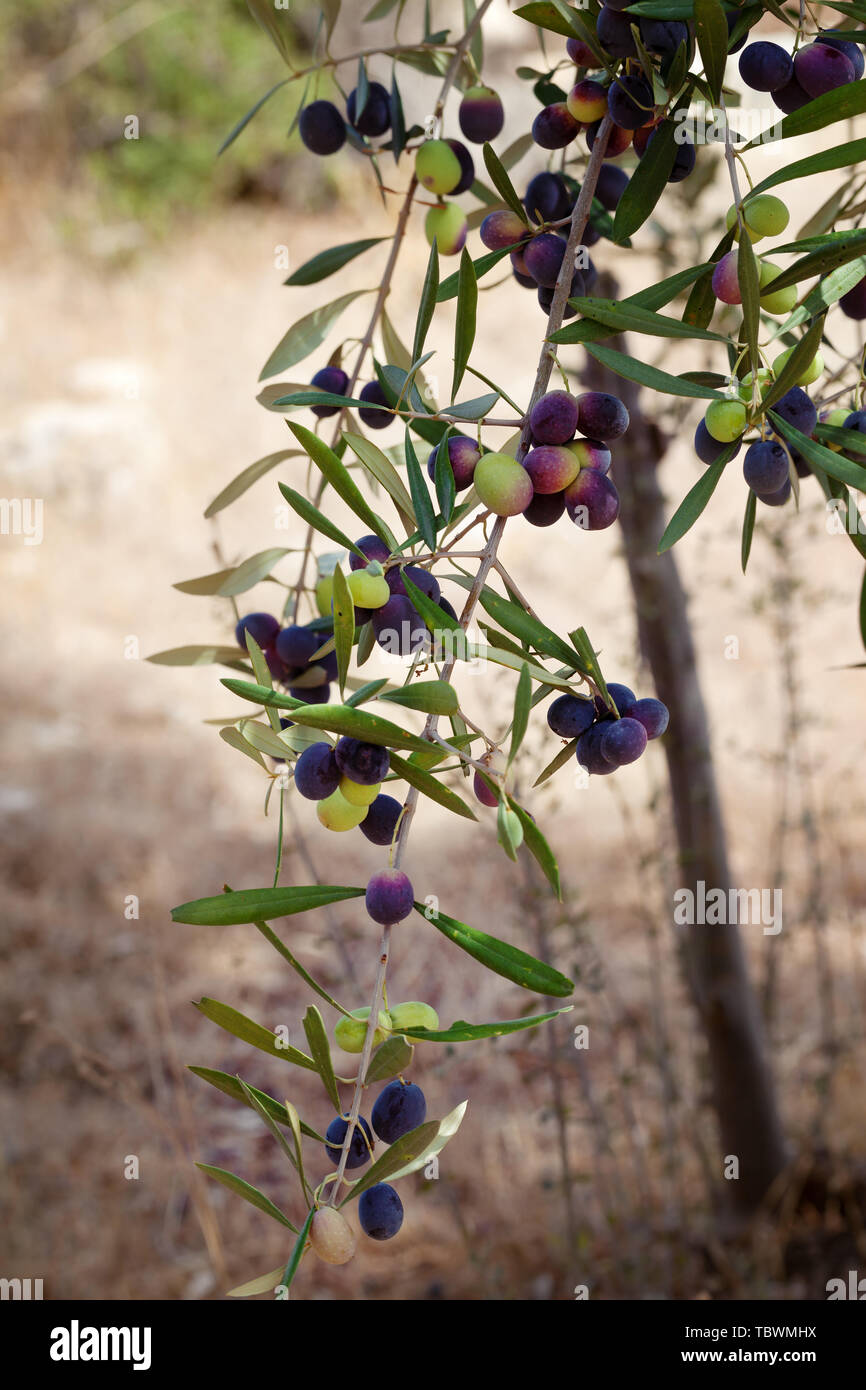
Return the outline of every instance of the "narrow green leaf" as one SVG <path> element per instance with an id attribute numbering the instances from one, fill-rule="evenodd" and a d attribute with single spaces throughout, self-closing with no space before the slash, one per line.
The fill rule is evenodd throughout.
<path id="1" fill-rule="evenodd" d="M 765 412 L 785 395 L 812 360 L 820 344 L 823 333 L 824 319 L 822 317 L 811 324 L 809 329 L 793 350 L 790 357 L 782 370 L 762 397 L 762 410 Z"/>
<path id="2" fill-rule="evenodd" d="M 243 131 L 273 94 L 282 87 L 288 84 L 293 79 L 287 78 L 279 81 L 266 92 L 247 112 L 233 128 L 220 146 L 217 152 L 218 157 L 224 153 Z"/>
<path id="3" fill-rule="evenodd" d="M 351 707 L 356 707 L 375 697 L 382 688 L 388 684 L 387 679 L 382 678 L 367 682 L 356 690 L 347 698 L 345 703 Z"/>
<path id="4" fill-rule="evenodd" d="M 365 1078 L 366 1086 L 401 1075 L 410 1067 L 415 1050 L 402 1034 L 387 1039 L 376 1051 L 371 1058 Z"/>
<path id="5" fill-rule="evenodd" d="M 244 1088 L 252 1093 L 258 1102 L 268 1113 L 272 1119 L 285 1126 L 289 1126 L 289 1118 L 284 1105 L 266 1093 L 242 1083 L 240 1077 L 210 1068 L 189 1065 L 186 1069 L 206 1081 L 224 1094 L 246 1105 L 250 1104 Z M 302 1132 L 318 1142 L 324 1142 L 324 1137 L 306 1124 L 302 1124 Z"/>
<path id="6" fill-rule="evenodd" d="M 866 138 L 861 138 L 793 162 L 776 170 L 758 183 L 749 193 L 750 198 L 779 185 L 801 178 L 841 168 L 848 168 L 866 159 Z"/>
<path id="7" fill-rule="evenodd" d="M 322 885 L 311 885 L 241 890 L 191 901 L 171 910 L 172 921 L 183 924 L 217 926 L 233 925 L 265 921 L 306 911 L 328 904 L 364 896 L 365 889 Z"/>
<path id="8" fill-rule="evenodd" d="M 577 740 L 573 739 L 567 743 L 543 770 L 533 783 L 533 787 L 540 786 L 571 760 L 575 753 Z"/>
<path id="9" fill-rule="evenodd" d="M 580 13 L 572 7 L 564 4 L 556 4 L 551 0 L 534 0 L 514 11 L 517 16 L 536 26 L 567 37 L 578 37 L 584 40 L 594 53 L 600 68 L 604 67 L 608 60 L 600 47 L 596 33 L 594 19 L 589 26 L 584 21 Z"/>
<path id="10" fill-rule="evenodd" d="M 392 64 L 392 77 L 389 100 L 389 108 L 391 120 L 391 147 L 395 163 L 399 163 L 399 159 L 405 147 L 407 136 L 403 103 L 396 77 L 396 64 Z"/>
<path id="11" fill-rule="evenodd" d="M 661 196 L 673 168 L 677 149 L 675 137 L 677 127 L 672 119 L 662 122 L 634 172 L 618 203 L 614 218 L 613 239 L 620 244 L 638 230 L 650 216 Z"/>
<path id="12" fill-rule="evenodd" d="M 304 496 L 280 482 L 279 490 L 298 515 L 318 532 L 332 540 L 343 548 L 365 559 L 367 558 L 346 535 Z"/>
<path id="13" fill-rule="evenodd" d="M 706 507 L 723 473 L 728 459 L 723 462 L 716 462 L 708 467 L 680 504 L 667 526 L 658 546 L 658 553 L 662 554 L 673 546 L 692 526 Z M 732 450 L 730 445 L 724 452 L 730 458 Z"/>
<path id="14" fill-rule="evenodd" d="M 320 346 L 337 320 L 347 307 L 362 295 L 371 293 L 371 290 L 358 290 L 347 294 L 327 304 L 320 306 L 294 324 L 288 331 L 272 353 L 259 375 L 259 380 L 264 380 L 301 362 Z"/>
<path id="15" fill-rule="evenodd" d="M 150 663 L 171 666 L 192 666 L 214 664 L 238 665 L 242 659 L 242 653 L 236 646 L 190 645 L 151 654 L 144 659 Z"/>
<path id="16" fill-rule="evenodd" d="M 233 681 L 228 687 L 235 693 L 264 705 L 271 704 L 278 708 L 286 708 L 295 711 L 297 722 L 315 729 L 321 729 L 343 736 L 355 737 L 393 749 L 401 748 L 413 751 L 426 751 L 429 746 L 427 742 L 385 719 L 364 710 L 355 709 L 348 705 L 303 705 L 292 699 L 247 683 Z M 303 889 L 298 892 L 312 892 L 312 889 Z"/>
<path id="17" fill-rule="evenodd" d="M 204 516 L 209 519 L 228 506 L 249 489 L 256 481 L 283 461 L 293 457 L 301 457 L 298 450 L 280 450 L 263 457 L 247 467 L 239 474 L 217 495 L 204 512 Z"/>
<path id="18" fill-rule="evenodd" d="M 230 746 L 244 753 L 260 766 L 263 770 L 268 771 L 267 766 L 258 751 L 247 742 L 235 727 L 229 726 L 219 730 L 219 737 Z"/>
<path id="19" fill-rule="evenodd" d="M 851 486 L 866 494 L 866 468 L 826 448 L 791 425 L 774 411 L 770 411 L 769 416 L 775 431 L 781 435 L 805 457 L 809 463 L 813 464 L 831 477 Z"/>
<path id="20" fill-rule="evenodd" d="M 398 778 L 404 780 L 424 795 L 456 814 L 473 821 L 477 820 L 475 813 L 461 797 L 439 779 L 411 760 L 405 760 L 392 752 L 390 760 L 391 770 Z"/>
<path id="21" fill-rule="evenodd" d="M 275 396 L 269 403 L 269 408 L 285 414 L 297 409 L 318 405 L 344 408 L 385 409 L 372 403 L 366 403 L 359 398 L 348 397 L 316 388 L 305 388 L 299 391 L 293 391 L 281 396 Z"/>
<path id="22" fill-rule="evenodd" d="M 273 688 L 273 682 L 267 662 L 261 649 L 250 632 L 245 630 L 244 636 L 253 669 L 254 677 L 257 683 L 266 688 Z M 276 741 L 281 731 L 281 727 L 278 714 L 269 708 L 266 712 L 270 727 L 269 736 Z M 254 744 L 254 740 L 248 738 L 246 731 L 242 724 L 239 730 L 243 737 Z M 278 751 L 275 756 L 285 758 L 285 752 Z"/>
<path id="23" fill-rule="evenodd" d="M 280 939 L 267 925 L 264 921 L 255 921 L 253 924 L 260 933 L 274 948 L 278 953 L 318 996 L 343 1015 L 349 1017 L 349 1011 L 342 1005 L 309 974 Z"/>
<path id="24" fill-rule="evenodd" d="M 772 282 L 773 292 L 817 275 L 824 275 L 866 254 L 866 231 L 855 231 L 835 235 L 826 241 L 822 238 L 823 245 L 809 252 L 791 266 L 785 269 Z M 793 250 L 801 249 L 795 243 Z M 784 251 L 786 246 L 778 249 Z"/>
<path id="25" fill-rule="evenodd" d="M 227 1292 L 226 1297 L 249 1297 L 268 1292 L 273 1292 L 279 1285 L 283 1270 L 282 1264 L 276 1269 L 232 1289 Z"/>
<path id="26" fill-rule="evenodd" d="M 275 565 L 291 551 L 285 547 L 276 547 L 252 556 L 231 571 L 217 591 L 220 596 L 225 597 L 238 595 L 248 591 L 268 576 Z"/>
<path id="27" fill-rule="evenodd" d="M 489 414 L 500 398 L 498 392 L 492 392 L 465 402 L 453 403 L 447 407 L 444 413 L 469 421 L 477 421 L 482 420 Z"/>
<path id="28" fill-rule="evenodd" d="M 183 593 L 199 596 L 211 596 L 218 593 L 223 582 L 235 573 L 235 569 L 231 567 L 186 581 L 175 582 L 172 587 Z"/>
<path id="29" fill-rule="evenodd" d="M 585 316 L 612 327 L 617 332 L 635 331 L 665 338 L 703 339 L 726 342 L 725 336 L 714 332 L 685 325 L 678 319 L 656 313 L 627 301 L 605 300 L 586 297 L 577 297 L 570 301 Z M 554 343 L 559 341 L 559 335 L 555 334 L 551 339 Z"/>
<path id="30" fill-rule="evenodd" d="M 290 1288 L 298 1269 L 306 1247 L 310 1229 L 315 1212 L 315 1208 L 311 1208 L 299 1234 L 291 1255 L 282 1276 L 281 1286 L 286 1289 Z"/>
<path id="31" fill-rule="evenodd" d="M 355 631 L 354 603 L 345 576 L 338 564 L 333 573 L 333 606 L 334 634 L 338 673 L 338 681 L 341 697 L 344 696 L 347 677 L 350 667 Z"/>
<path id="32" fill-rule="evenodd" d="M 307 261 L 283 283 L 287 286 L 304 286 L 319 282 L 338 272 L 346 265 L 369 249 L 388 239 L 384 237 L 373 237 L 335 246 L 329 248 Z"/>
<path id="33" fill-rule="evenodd" d="M 449 523 L 452 516 L 456 499 L 456 484 L 450 459 L 449 444 L 451 429 L 450 425 L 436 447 L 434 466 L 434 485 L 442 517 Z"/>
<path id="34" fill-rule="evenodd" d="M 352 479 L 344 464 L 327 444 L 305 427 L 288 421 L 290 429 L 305 450 L 316 464 L 328 482 L 355 514 L 361 520 L 393 550 L 397 548 L 396 538 L 381 518 L 373 511 Z"/>
<path id="35" fill-rule="evenodd" d="M 866 455 L 866 436 L 855 430 L 820 424 L 816 427 L 815 434 L 819 442 L 839 445 L 842 449 L 862 456 Z"/>
<path id="36" fill-rule="evenodd" d="M 360 435 L 344 432 L 343 437 L 369 473 L 385 490 L 391 497 L 409 531 L 414 530 L 417 525 L 412 500 L 399 474 L 388 456 L 371 441 Z"/>
<path id="37" fill-rule="evenodd" d="M 758 346 L 760 323 L 760 291 L 758 266 L 751 240 L 742 228 L 740 238 L 737 259 L 737 272 L 742 301 L 743 322 L 749 353 L 750 369 L 756 376 L 760 366 Z"/>
<path id="38" fill-rule="evenodd" d="M 586 350 L 618 375 L 665 394 L 702 399 L 724 399 L 723 394 L 713 388 L 700 386 L 679 376 L 674 376 L 610 348 L 587 343 Z"/>
<path id="39" fill-rule="evenodd" d="M 423 1154 L 439 1134 L 439 1123 L 435 1121 L 428 1121 L 396 1140 L 379 1159 L 375 1161 L 362 1177 L 352 1184 L 351 1190 L 340 1204 L 340 1208 L 371 1187 L 393 1176 L 397 1171 Z"/>
<path id="40" fill-rule="evenodd" d="M 524 224 L 528 225 L 526 211 L 501 161 L 489 143 L 484 143 L 482 151 L 485 164 L 492 181 L 503 200 L 521 220 Z"/>
<path id="41" fill-rule="evenodd" d="M 532 688 L 528 669 L 525 663 L 521 670 L 516 688 L 509 756 L 508 761 L 509 765 L 513 762 L 520 748 L 528 726 L 531 704 Z"/>
<path id="42" fill-rule="evenodd" d="M 327 1093 L 338 1113 L 341 1109 L 341 1102 L 333 1066 L 328 1038 L 322 1017 L 316 1005 L 309 1005 L 303 1020 L 303 1025 L 311 1055 L 315 1063 Z"/>
<path id="43" fill-rule="evenodd" d="M 289 67 L 292 68 L 292 42 L 287 28 L 279 18 L 270 0 L 246 0 L 249 10 L 255 20 L 272 41 L 275 47 Z"/>
<path id="44" fill-rule="evenodd" d="M 546 839 L 531 816 L 510 796 L 509 805 L 519 818 L 524 834 L 524 843 L 535 859 L 556 894 L 557 898 L 561 900 L 562 895 L 559 869 L 555 856 Z"/>
<path id="45" fill-rule="evenodd" d="M 457 1133 L 469 1103 L 465 1100 L 439 1122 L 436 1136 L 421 1153 L 405 1162 L 399 1169 L 390 1172 L 390 1180 L 394 1182 L 426 1167 L 430 1159 L 438 1155 Z"/>
<path id="46" fill-rule="evenodd" d="M 564 997 L 573 993 L 573 982 L 550 966 L 515 947 L 468 925 L 416 902 L 416 911 L 452 942 L 492 971 L 520 986 L 538 993 L 555 997 Z"/>
<path id="47" fill-rule="evenodd" d="M 269 1055 L 288 1061 L 306 1070 L 318 1071 L 316 1063 L 301 1051 L 293 1047 L 284 1045 L 275 1034 L 228 1005 L 214 999 L 204 997 L 194 1005 L 204 1016 L 226 1031 Z"/>
<path id="48" fill-rule="evenodd" d="M 749 488 L 744 517 L 741 544 L 741 564 L 743 573 L 745 574 L 750 553 L 754 527 L 756 517 L 757 495 Z"/>
<path id="49" fill-rule="evenodd" d="M 485 611 L 505 630 L 535 648 L 540 652 L 561 661 L 574 670 L 581 669 L 578 657 L 565 641 L 539 620 L 528 613 L 519 605 L 498 595 L 495 591 L 485 586 L 480 593 L 480 602 Z"/>
<path id="50" fill-rule="evenodd" d="M 823 314 L 836 303 L 866 275 L 866 255 L 862 255 L 822 277 L 816 286 L 811 290 L 802 303 L 782 325 L 774 336 L 778 337 L 788 332 L 809 318 Z"/>
<path id="51" fill-rule="evenodd" d="M 412 442 L 410 429 L 407 424 L 405 436 L 405 456 L 409 487 L 419 531 L 430 550 L 436 551 L 436 536 L 435 513 L 423 472 Z"/>
<path id="52" fill-rule="evenodd" d="M 434 242 L 430 252 L 416 320 L 412 354 L 412 360 L 417 361 L 423 354 L 424 346 L 435 308 L 439 284 L 438 248 Z"/>
<path id="53" fill-rule="evenodd" d="M 282 741 L 279 735 L 279 718 L 274 710 L 266 711 L 273 721 L 270 727 L 251 719 L 242 719 L 237 729 L 244 739 L 257 751 L 285 761 L 290 750 L 288 744 Z"/>
<path id="54" fill-rule="evenodd" d="M 414 683 L 393 691 L 384 692 L 378 697 L 382 700 L 427 713 L 432 713 L 442 716 L 449 716 L 457 713 L 459 706 L 457 694 L 452 684 L 442 680 L 428 680 Z"/>
<path id="55" fill-rule="evenodd" d="M 516 241 L 512 246 L 486 253 L 472 262 L 476 281 L 480 279 L 491 269 L 522 244 Z M 442 303 L 454 298 L 458 295 L 460 283 L 460 270 L 447 277 L 439 287 L 437 295 L 437 302 Z"/>
<path id="56" fill-rule="evenodd" d="M 452 400 L 456 395 L 464 375 L 474 343 L 476 331 L 478 290 L 473 263 L 468 251 L 464 246 L 460 265 L 455 329 L 454 370 L 451 391 Z"/>
<path id="57" fill-rule="evenodd" d="M 211 1177 L 255 1207 L 295 1233 L 296 1228 L 276 1205 L 259 1190 L 239 1177 L 224 1169 L 196 1161 L 195 1167 Z"/>
<path id="58" fill-rule="evenodd" d="M 247 1103 L 259 1116 L 277 1142 L 284 1155 L 300 1174 L 296 1153 L 286 1139 L 268 1108 L 259 1101 L 255 1090 L 239 1079 L 239 1084 Z M 290 1126 L 294 1131 L 294 1126 L 289 1115 L 288 1109 L 284 1107 Z"/>
<path id="59" fill-rule="evenodd" d="M 718 0 L 694 0 L 694 24 L 695 34 L 706 78 L 716 105 L 720 102 L 728 51 L 728 29 L 724 11 Z"/>
<path id="60" fill-rule="evenodd" d="M 425 1041 L 447 1043 L 470 1041 L 501 1036 L 538 1026 L 561 1015 L 572 1011 L 574 1005 L 569 1005 L 561 1009 L 539 1015 L 517 1019 L 477 1024 L 472 1024 L 460 1019 L 447 1029 L 435 1031 L 419 1028 L 406 1030 L 406 1036 Z"/>

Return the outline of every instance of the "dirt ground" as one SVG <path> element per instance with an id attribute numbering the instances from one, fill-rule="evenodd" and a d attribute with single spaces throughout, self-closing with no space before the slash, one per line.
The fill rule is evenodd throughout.
<path id="1" fill-rule="evenodd" d="M 44 498 L 43 544 L 3 535 L 3 786 L 0 797 L 3 904 L 2 1274 L 44 1278 L 47 1299 L 215 1298 L 287 1258 L 282 1229 L 196 1173 L 194 1159 L 241 1172 L 297 1219 L 299 1203 L 273 1139 L 252 1115 L 183 1071 L 187 1063 L 219 1067 L 292 1102 L 319 1129 L 330 1120 L 329 1102 L 307 1077 L 236 1043 L 197 1014 L 190 1001 L 211 995 L 296 1036 L 305 990 L 251 929 L 172 926 L 170 907 L 195 896 L 271 882 L 277 821 L 262 816 L 265 775 L 222 743 L 210 721 L 240 712 L 215 668 L 173 669 L 145 663 L 147 654 L 182 644 L 231 641 L 231 611 L 223 602 L 181 595 L 170 586 L 272 545 L 298 545 L 302 528 L 282 529 L 275 478 L 304 479 L 291 464 L 262 480 L 212 526 L 201 511 L 234 473 L 288 441 L 284 422 L 255 403 L 259 367 L 292 321 L 327 297 L 377 283 L 378 252 L 326 286 L 287 290 L 277 260 L 284 246 L 294 267 L 317 246 L 387 231 L 388 217 L 369 199 L 316 222 L 274 207 L 232 208 L 123 263 L 106 262 L 102 245 L 66 247 L 51 203 L 17 211 L 0 272 L 0 474 L 3 496 Z M 418 1049 L 417 1071 L 435 1116 L 470 1098 L 466 1122 L 442 1158 L 439 1181 L 408 1180 L 404 1232 L 387 1248 L 361 1251 L 352 1271 L 303 1267 L 297 1296 L 342 1299 L 565 1299 L 583 1282 L 595 1297 L 822 1297 L 824 1279 L 845 1271 L 812 1259 L 786 1271 L 761 1228 L 721 1258 L 710 1236 L 716 1147 L 701 1043 L 679 979 L 670 894 L 675 875 L 662 754 L 653 749 L 640 765 L 582 789 L 567 770 L 527 801 L 561 858 L 567 899 L 561 911 L 497 850 L 492 819 L 468 837 L 461 822 L 425 805 L 416 820 L 408 863 L 418 895 L 437 894 L 443 910 L 538 953 L 545 945 L 578 982 L 574 1013 L 551 1029 L 470 1046 Z M 676 550 L 688 590 L 738 885 L 784 887 L 784 930 L 776 937 L 745 928 L 754 977 L 770 1010 L 770 1038 L 786 1124 L 797 1152 L 827 1148 L 840 1173 L 863 1160 L 866 882 L 862 764 L 863 676 L 856 615 L 862 564 L 844 537 L 830 534 L 814 480 L 804 483 L 800 508 L 762 514 L 747 577 L 738 567 L 743 480 L 731 469 L 707 514 Z M 588 627 L 608 675 L 652 693 L 637 661 L 631 600 L 617 530 L 586 536 L 563 522 L 548 532 L 509 526 L 504 561 L 552 628 Z M 400 933 L 392 964 L 396 997 L 428 999 L 444 1019 L 512 1017 L 525 1006 L 517 988 L 473 966 L 421 919 Z M 295 954 L 351 1008 L 369 998 L 377 949 L 364 914 L 351 905 L 281 924 Z M 519 400 L 528 397 L 543 322 L 533 296 L 504 288 L 481 294 L 485 368 Z M 303 807 L 288 824 L 283 880 L 362 883 L 381 857 L 361 836 L 329 837 Z M 662 478 L 672 507 L 698 476 L 689 441 L 700 410 L 663 418 L 672 436 Z M 416 226 L 389 309 L 403 337 L 410 337 L 427 249 Z M 512 684 L 480 673 L 463 679 L 468 714 L 507 723 Z M 633 254 L 601 247 L 596 258 L 632 290 L 658 274 L 650 232 Z M 544 729 L 530 735 L 519 771 L 524 788 L 557 749 Z M 431 333 L 444 397 L 449 382 L 449 315 Z M 359 300 L 340 322 L 343 336 L 362 332 L 370 300 Z M 794 227 L 816 207 L 809 180 L 792 197 Z M 663 353 L 668 371 L 697 365 L 689 347 Z M 272 585 L 244 597 L 245 610 L 274 603 Z M 572 1047 L 574 1024 L 590 1024 L 590 1050 Z M 277 574 L 291 582 L 297 560 L 289 555 Z M 563 1191 L 562 1134 L 570 1179 Z"/>

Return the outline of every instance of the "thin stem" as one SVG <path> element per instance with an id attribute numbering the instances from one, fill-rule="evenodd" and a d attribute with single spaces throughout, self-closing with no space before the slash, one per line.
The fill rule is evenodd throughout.
<path id="1" fill-rule="evenodd" d="M 342 1183 L 353 1137 L 359 1115 L 364 1086 L 364 1081 L 369 1065 L 378 1018 L 384 997 L 385 979 L 390 951 L 392 926 L 386 926 L 383 930 L 380 948 L 378 966 L 370 1017 L 359 1062 L 352 1101 L 348 1117 L 348 1125 L 341 1152 L 339 1165 L 326 1205 L 334 1205 Z"/>
<path id="2" fill-rule="evenodd" d="M 494 567 L 500 576 L 529 614 L 533 617 L 539 616 L 534 611 L 525 598 L 509 573 L 497 558 L 494 562 Z"/>
<path id="3" fill-rule="evenodd" d="M 462 61 L 493 0 L 482 0 L 456 48 L 450 64 L 445 76 L 434 111 L 437 120 L 441 117 L 447 97 L 455 81 Z"/>
<path id="4" fill-rule="evenodd" d="M 329 56 L 308 67 L 292 71 L 289 82 L 313 73 L 370 57 L 381 56 L 397 57 L 404 53 L 423 51 L 438 52 L 449 52 L 454 45 L 419 42 L 411 44 L 397 45 L 386 48 L 369 48 L 336 58 Z"/>
<path id="5" fill-rule="evenodd" d="M 352 397 L 390 289 L 393 275 L 405 235 L 417 184 L 417 178 L 413 173 L 399 216 L 382 280 L 367 329 L 360 343 L 352 375 L 346 390 L 347 396 Z M 300 571 L 294 590 L 294 598 L 292 604 L 292 621 L 296 623 L 316 528 L 310 525 L 306 534 Z M 333 448 L 340 440 L 345 411 L 345 406 L 337 415 L 332 440 Z M 328 483 L 322 476 L 315 495 L 314 504 L 318 509 Z M 290 607 L 287 599 L 286 613 Z"/>
<path id="6" fill-rule="evenodd" d="M 368 1021 L 337 1174 L 328 1201 L 333 1206 L 341 1185 L 360 1110 L 365 1078 L 372 1050 L 381 1002 L 385 995 L 385 984 L 392 929 L 390 925 L 384 927 L 370 1015 Z M 371 342 L 379 314 L 385 302 L 414 196 L 417 180 L 413 175 L 397 228 L 386 272 L 369 327 L 362 344 L 354 377 L 349 389 L 353 389 L 363 358 Z M 456 78 L 461 61 L 493 0 L 483 0 L 457 46 L 444 79 L 435 110 L 437 120 L 441 115 L 448 94 Z M 412 796 L 414 789 L 410 790 L 399 832 L 400 836 L 393 859 L 394 868 L 399 868 L 415 802 Z M 471 594 L 464 615 L 467 624 L 474 605 Z M 427 728 L 435 730 L 439 721 L 431 717 L 427 722 Z M 607 131 L 596 143 L 596 148 L 605 147 Z M 449 675 L 454 663 L 453 657 L 446 665 L 445 670 Z M 304 560 L 305 569 L 310 547 L 308 540 Z M 482 559 L 480 572 L 487 573 Z M 490 555 L 490 563 L 495 556 L 495 548 Z M 343 412 L 336 423 L 339 427 Z M 528 437 L 528 424 L 524 432 Z"/>
<path id="7" fill-rule="evenodd" d="M 553 368 L 555 351 L 550 339 L 561 326 L 569 294 L 576 250 L 581 241 L 589 216 L 597 182 L 612 125 L 611 116 L 605 115 L 595 141 L 580 194 L 573 210 L 570 234 L 554 294 L 523 433 L 517 457 L 522 460 L 529 448 L 530 434 L 528 419 L 536 403 L 545 394 Z M 496 562 L 498 550 L 506 524 L 506 517 L 497 517 L 460 619 L 461 628 L 465 631 L 470 623 L 488 575 Z M 403 859 L 419 794 L 417 788 L 411 787 L 406 802 L 406 818 L 395 858 L 395 867 L 400 868 Z M 422 736 L 430 739 L 437 733 L 439 716 L 434 714 L 429 716 Z M 456 662 L 456 655 L 452 652 L 443 667 L 442 680 L 449 680 Z"/>

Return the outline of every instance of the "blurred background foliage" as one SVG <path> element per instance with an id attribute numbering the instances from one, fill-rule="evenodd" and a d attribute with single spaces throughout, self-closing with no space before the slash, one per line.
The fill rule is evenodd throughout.
<path id="1" fill-rule="evenodd" d="M 68 200 L 64 225 L 69 236 L 95 220 L 135 219 L 144 234 L 166 234 L 178 218 L 238 199 L 278 200 L 290 180 L 312 212 L 336 192 L 332 172 L 303 157 L 297 132 L 288 133 L 304 84 L 291 84 L 281 92 L 279 109 L 256 125 L 256 139 L 239 142 L 226 162 L 214 159 L 223 139 L 252 103 L 286 73 L 280 59 L 251 18 L 245 0 L 218 0 L 209 6 L 206 24 L 198 6 L 143 0 L 124 5 L 114 0 L 5 0 L 0 9 L 0 65 L 9 78 L 0 106 L 7 118 L 0 124 L 0 154 L 6 175 L 38 172 L 56 181 Z M 295 55 L 308 52 L 316 22 L 316 7 L 301 5 L 281 15 Z M 127 116 L 139 118 L 142 139 L 121 138 Z"/>

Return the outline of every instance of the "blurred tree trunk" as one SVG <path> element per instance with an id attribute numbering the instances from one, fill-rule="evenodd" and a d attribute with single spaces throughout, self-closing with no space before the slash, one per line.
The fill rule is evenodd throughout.
<path id="1" fill-rule="evenodd" d="M 731 884 L 725 828 L 719 801 L 708 726 L 683 586 L 672 550 L 659 557 L 656 549 L 666 523 L 664 500 L 656 472 L 667 443 L 657 425 L 642 413 L 639 387 L 608 371 L 587 353 L 588 367 L 579 375 L 587 385 L 624 398 L 632 419 L 628 433 L 615 444 L 613 474 L 621 498 L 620 523 L 635 604 L 641 651 L 653 675 L 656 692 L 670 709 L 670 728 L 663 738 L 681 867 L 678 886 L 696 891 L 698 881 L 727 892 Z M 725 1185 L 735 1206 L 746 1211 L 756 1208 L 787 1161 L 788 1156 L 755 993 L 749 977 L 738 925 L 683 927 L 683 948 L 689 987 L 699 1014 L 707 1045 L 713 1097 L 724 1156 L 735 1155 L 739 1161 L 739 1179 Z M 607 284 L 597 292 L 616 298 L 616 285 Z"/>

